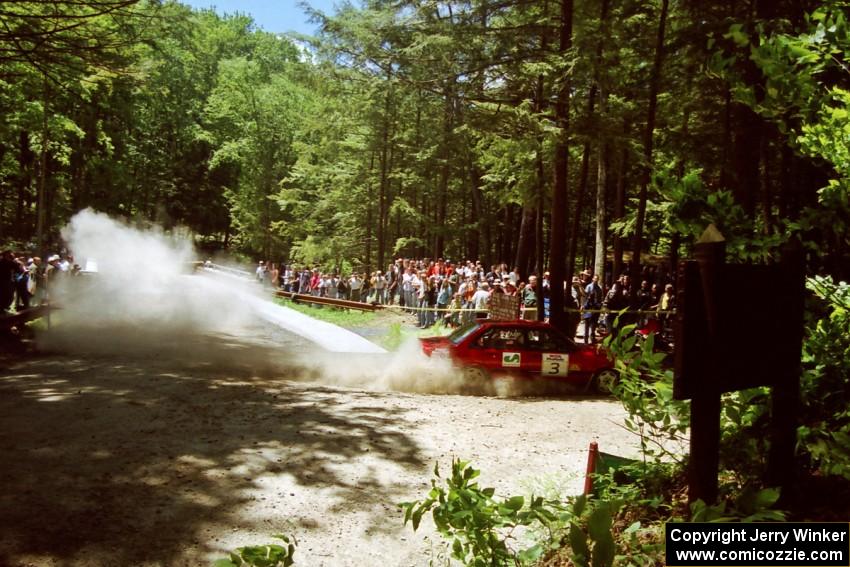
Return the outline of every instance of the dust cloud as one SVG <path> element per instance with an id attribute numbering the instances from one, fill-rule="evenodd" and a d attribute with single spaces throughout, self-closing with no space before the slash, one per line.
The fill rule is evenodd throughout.
<path id="1" fill-rule="evenodd" d="M 447 359 L 431 358 L 423 353 L 418 341 L 414 339 L 405 342 L 394 352 L 382 354 L 366 354 L 348 353 L 342 356 L 338 353 L 317 351 L 300 353 L 295 359 L 305 378 L 336 386 L 384 391 L 396 391 L 412 393 L 427 393 L 438 394 L 465 393 L 468 388 L 464 383 L 462 373 L 455 369 Z"/>
<path id="2" fill-rule="evenodd" d="M 201 376 L 206 369 L 232 370 L 235 377 L 258 376 L 319 383 L 332 386 L 379 391 L 440 394 L 465 394 L 511 396 L 550 393 L 525 380 L 468 380 L 448 359 L 425 356 L 417 340 L 410 340 L 392 353 L 372 352 L 357 343 L 363 338 L 271 302 L 260 286 L 234 276 L 224 277 L 192 275 L 196 255 L 190 240 L 167 234 L 159 228 L 138 228 L 87 209 L 75 215 L 61 233 L 80 266 L 97 265 L 98 273 L 59 277 L 51 290 L 51 297 L 60 307 L 51 330 L 39 336 L 40 348 L 72 355 L 96 354 L 117 357 L 145 357 L 152 365 L 177 362 L 194 367 Z M 369 343 L 376 352 L 383 350 Z M 343 352 L 350 348 L 361 352 Z"/>
<path id="3" fill-rule="evenodd" d="M 168 235 L 157 227 L 140 229 L 88 209 L 74 216 L 62 232 L 63 238 L 74 255 L 75 262 L 82 266 L 97 265 L 97 272 L 73 277 L 63 273 L 50 284 L 51 301 L 61 307 L 55 318 L 59 324 L 42 338 L 47 346 L 82 351 L 142 352 L 169 342 L 207 333 L 227 332 L 244 325 L 250 318 L 250 313 L 234 303 L 224 287 L 211 285 L 203 278 L 191 277 L 195 255 L 191 242 L 184 238 Z"/>

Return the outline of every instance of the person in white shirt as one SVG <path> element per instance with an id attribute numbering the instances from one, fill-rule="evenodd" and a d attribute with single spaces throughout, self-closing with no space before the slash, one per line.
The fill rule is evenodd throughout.
<path id="1" fill-rule="evenodd" d="M 349 280 L 350 297 L 349 299 L 353 301 L 360 301 L 361 299 L 362 280 L 358 276 L 358 274 L 354 273 Z"/>
<path id="2" fill-rule="evenodd" d="M 378 304 L 382 305 L 384 302 L 384 293 L 386 286 L 386 280 L 384 276 L 380 270 L 376 272 L 371 281 L 372 287 L 375 291 L 375 300 Z"/>
<path id="3" fill-rule="evenodd" d="M 413 287 L 412 282 L 414 273 L 413 275 L 413 269 L 408 267 L 402 277 L 402 289 L 403 303 L 408 309 L 415 306 L 415 303 L 413 299 Z"/>
<path id="4" fill-rule="evenodd" d="M 487 313 L 490 295 L 489 286 L 488 282 L 482 282 L 477 290 L 472 297 L 472 301 L 475 311 L 475 317 L 478 319 L 482 319 L 487 317 Z"/>

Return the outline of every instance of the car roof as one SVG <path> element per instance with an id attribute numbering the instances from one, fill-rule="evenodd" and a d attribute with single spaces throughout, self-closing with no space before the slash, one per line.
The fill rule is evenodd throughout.
<path id="1" fill-rule="evenodd" d="M 534 327 L 551 329 L 555 329 L 551 324 L 540 321 L 530 320 L 523 320 L 519 319 L 515 320 L 488 320 L 479 321 L 482 326 L 495 326 L 530 327 Z"/>

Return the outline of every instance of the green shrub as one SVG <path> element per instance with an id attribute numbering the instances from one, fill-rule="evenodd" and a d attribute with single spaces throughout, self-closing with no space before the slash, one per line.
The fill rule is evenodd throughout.
<path id="1" fill-rule="evenodd" d="M 288 567 L 292 565 L 296 543 L 295 538 L 281 534 L 276 534 L 272 537 L 283 541 L 284 545 L 272 544 L 242 547 L 230 553 L 229 558 L 216 560 L 212 567 Z"/>

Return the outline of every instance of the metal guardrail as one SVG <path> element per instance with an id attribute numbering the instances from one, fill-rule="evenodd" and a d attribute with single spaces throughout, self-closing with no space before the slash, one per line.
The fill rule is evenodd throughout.
<path id="1" fill-rule="evenodd" d="M 342 308 L 373 312 L 379 310 L 383 309 L 383 305 L 372 304 L 355 301 L 303 294 L 297 294 L 292 292 L 280 291 L 275 291 L 274 295 L 278 297 L 284 297 L 298 303 L 302 302 L 326 305 Z"/>

